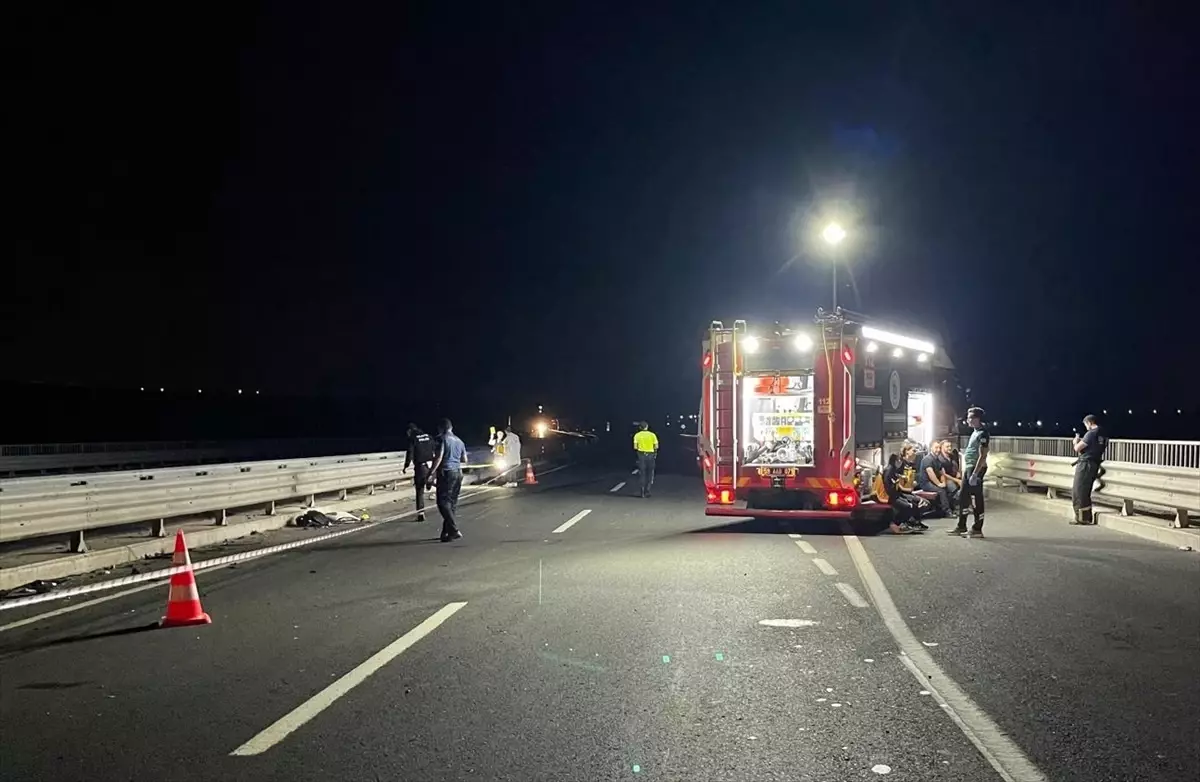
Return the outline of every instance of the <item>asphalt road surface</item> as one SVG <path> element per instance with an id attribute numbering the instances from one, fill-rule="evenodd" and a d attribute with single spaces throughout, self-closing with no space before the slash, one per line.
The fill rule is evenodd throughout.
<path id="1" fill-rule="evenodd" d="M 162 615 L 166 586 L 0 632 L 0 778 L 7 780 L 643 780 L 1192 780 L 1200 778 L 1200 560 L 1197 555 L 999 505 L 991 509 L 986 540 L 966 540 L 934 531 L 911 537 L 847 537 L 835 526 L 706 520 L 697 478 L 661 474 L 651 499 L 639 499 L 629 471 L 573 467 L 544 476 L 537 487 L 486 492 L 463 503 L 463 541 L 439 544 L 437 522 L 394 521 L 324 543 L 197 575 L 210 626 L 147 630 Z M 0 625 L 57 608 L 53 602 L 33 610 L 0 612 Z"/>

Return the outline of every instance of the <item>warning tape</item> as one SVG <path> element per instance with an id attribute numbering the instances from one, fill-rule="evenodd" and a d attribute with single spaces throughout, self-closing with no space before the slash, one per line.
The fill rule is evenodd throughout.
<path id="1" fill-rule="evenodd" d="M 62 599 L 144 582 L 165 579 L 188 570 L 188 566 L 173 566 L 165 569 L 131 575 L 109 580 L 6 601 L 0 601 L 0 611 L 4 611 L 54 600 Z M 196 562 L 189 569 L 196 571 L 232 564 L 336 538 L 379 526 L 417 513 L 416 508 L 382 520 L 291 542 Z M 483 493 L 481 489 L 462 495 L 468 497 Z"/>

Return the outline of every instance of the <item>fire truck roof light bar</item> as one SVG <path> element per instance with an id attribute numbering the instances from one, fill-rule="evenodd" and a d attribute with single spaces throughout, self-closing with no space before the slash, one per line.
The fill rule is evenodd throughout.
<path id="1" fill-rule="evenodd" d="M 861 334 L 865 338 L 925 353 L 935 353 L 935 346 L 930 342 L 901 335 L 864 325 L 861 330 Z"/>

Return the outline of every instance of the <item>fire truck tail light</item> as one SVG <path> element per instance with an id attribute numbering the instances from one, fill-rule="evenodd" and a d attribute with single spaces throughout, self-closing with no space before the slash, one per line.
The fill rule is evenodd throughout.
<path id="1" fill-rule="evenodd" d="M 702 367 L 705 369 L 709 368 L 712 364 L 712 356 L 711 352 L 706 352 L 702 360 Z"/>
<path id="2" fill-rule="evenodd" d="M 854 355 L 852 350 L 848 346 L 842 350 L 842 359 L 845 364 L 852 364 L 854 359 Z"/>
<path id="3" fill-rule="evenodd" d="M 706 492 L 706 499 L 709 504 L 716 504 L 729 505 L 735 503 L 735 492 L 731 489 L 717 489 L 709 485 Z"/>
<path id="4" fill-rule="evenodd" d="M 847 456 L 843 462 L 842 469 L 842 473 L 848 473 L 853 469 L 854 465 L 854 460 L 852 456 Z"/>
<path id="5" fill-rule="evenodd" d="M 827 493 L 826 500 L 826 505 L 831 508 L 852 508 L 856 506 L 858 497 L 852 489 L 841 489 L 839 490 L 832 490 Z"/>
<path id="6" fill-rule="evenodd" d="M 705 455 L 703 459 L 703 465 L 706 470 L 712 468 L 712 462 L 709 456 Z"/>
<path id="7" fill-rule="evenodd" d="M 707 490 L 706 495 L 706 499 L 707 503 L 711 504 L 715 504 L 718 498 L 716 493 L 714 489 L 710 487 Z"/>

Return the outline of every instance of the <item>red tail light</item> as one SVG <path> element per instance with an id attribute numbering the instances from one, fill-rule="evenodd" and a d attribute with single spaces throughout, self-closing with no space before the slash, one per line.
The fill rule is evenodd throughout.
<path id="1" fill-rule="evenodd" d="M 712 462 L 709 456 L 703 456 L 703 464 L 705 469 L 712 469 Z"/>
<path id="2" fill-rule="evenodd" d="M 845 364 L 852 364 L 854 359 L 854 355 L 852 351 L 849 347 L 845 347 L 842 352 L 842 358 Z"/>
<path id="3" fill-rule="evenodd" d="M 707 487 L 706 497 L 708 504 L 716 504 L 729 505 L 734 503 L 736 498 L 735 493 L 732 489 L 722 489 L 718 490 L 713 487 Z"/>
<path id="4" fill-rule="evenodd" d="M 714 489 L 708 487 L 706 495 L 706 500 L 708 504 L 713 504 L 717 503 L 718 497 Z"/>
<path id="5" fill-rule="evenodd" d="M 702 366 L 705 370 L 710 367 L 712 363 L 712 354 L 706 352 L 702 360 Z"/>
<path id="6" fill-rule="evenodd" d="M 848 473 L 853 469 L 854 465 L 854 460 L 852 456 L 847 456 L 843 462 L 842 469 L 842 473 Z"/>
<path id="7" fill-rule="evenodd" d="M 734 492 L 729 489 L 722 489 L 720 492 L 720 504 L 732 504 L 734 501 Z"/>
<path id="8" fill-rule="evenodd" d="M 858 497 L 854 490 L 850 489 L 841 489 L 839 490 L 832 490 L 827 493 L 826 500 L 826 505 L 831 508 L 848 509 L 857 506 Z"/>

